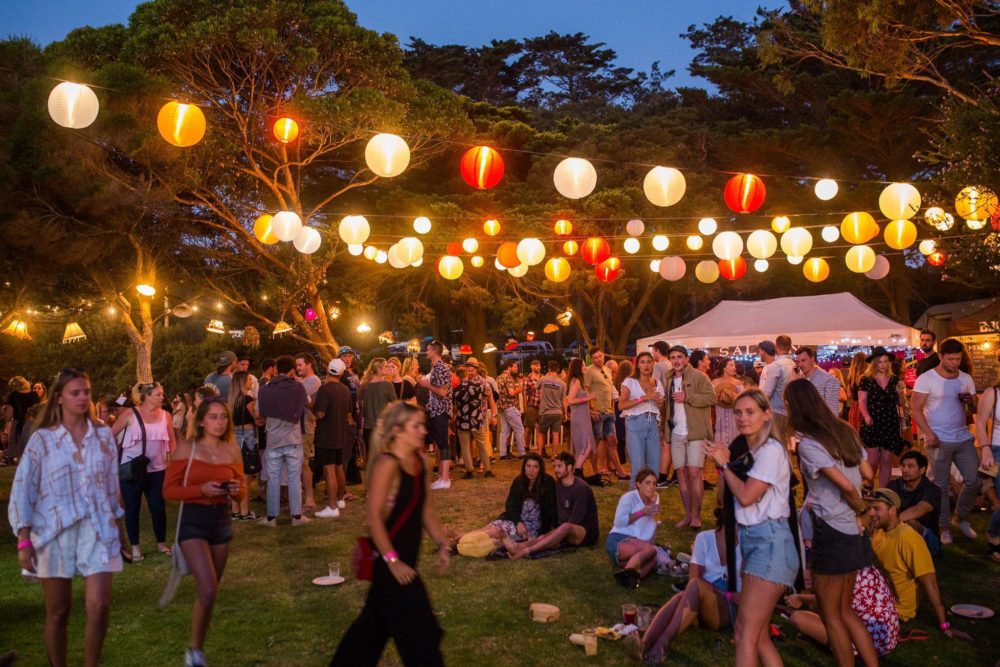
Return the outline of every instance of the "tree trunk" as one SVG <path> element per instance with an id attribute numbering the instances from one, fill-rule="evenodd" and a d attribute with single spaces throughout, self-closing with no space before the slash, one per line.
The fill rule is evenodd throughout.
<path id="1" fill-rule="evenodd" d="M 632 310 L 628 318 L 619 331 L 618 338 L 612 351 L 617 354 L 624 354 L 624 351 L 633 330 L 649 303 L 650 299 L 659 279 L 658 275 L 650 273 L 646 279 L 642 294 L 638 302 Z"/>
<path id="2" fill-rule="evenodd" d="M 479 353 L 488 341 L 485 310 L 477 303 L 466 303 L 464 309 L 464 328 L 466 337 L 473 349 L 473 354 L 481 363 L 485 363 L 491 375 L 496 375 L 496 355 L 484 355 Z"/>

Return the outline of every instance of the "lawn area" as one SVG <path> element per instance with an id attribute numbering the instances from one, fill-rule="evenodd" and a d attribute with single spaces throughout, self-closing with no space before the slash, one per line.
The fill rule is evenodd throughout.
<path id="1" fill-rule="evenodd" d="M 621 644 L 601 640 L 597 658 L 585 658 L 582 648 L 570 645 L 566 636 L 587 627 L 617 623 L 622 602 L 660 605 L 670 596 L 671 578 L 654 576 L 637 591 L 624 591 L 615 584 L 602 546 L 537 561 L 491 562 L 455 557 L 447 574 L 439 577 L 432 566 L 433 546 L 426 540 L 421 570 L 445 632 L 444 653 L 449 665 L 631 664 Z M 324 666 L 363 602 L 367 584 L 351 580 L 334 589 L 313 586 L 310 579 L 326 573 L 327 561 L 337 560 L 348 573 L 353 540 L 363 529 L 361 503 L 351 503 L 340 519 L 320 520 L 292 530 L 286 516 L 275 530 L 239 522 L 205 650 L 212 665 Z M 115 576 L 110 627 L 104 653 L 105 665 L 180 665 L 187 642 L 194 585 L 188 577 L 172 605 L 162 612 L 155 606 L 169 573 L 169 558 L 156 555 L 147 513 L 141 528 L 146 559 Z M 46 665 L 42 634 L 44 614 L 40 587 L 24 583 L 17 568 L 15 541 L 6 520 L 7 499 L 13 474 L 10 468 L 0 469 L 0 583 L 0 651 L 17 650 L 23 666 Z M 998 618 L 978 622 L 953 617 L 952 624 L 976 638 L 972 645 L 942 637 L 927 604 L 923 602 L 917 619 L 903 629 L 920 628 L 931 634 L 928 641 L 903 643 L 883 665 L 993 665 L 1000 657 Z M 1000 609 L 1000 567 L 985 558 L 983 536 L 974 544 L 960 538 L 937 562 L 944 603 L 969 602 Z M 520 468 L 513 462 L 503 462 L 495 480 L 456 481 L 451 489 L 433 495 L 444 521 L 458 531 L 479 527 L 500 513 L 510 480 Z M 671 662 L 689 665 L 733 664 L 732 636 L 693 629 L 674 644 Z M 777 645 L 787 665 L 830 664 L 830 654 L 795 636 L 788 622 L 778 619 L 788 638 Z M 657 540 L 689 553 L 693 532 L 673 529 L 681 505 L 676 488 L 659 492 L 666 512 Z M 70 665 L 82 661 L 83 609 L 82 581 L 77 579 L 70 635 Z M 533 600 L 555 604 L 562 609 L 562 620 L 549 626 L 528 621 L 527 609 Z M 603 536 L 610 525 L 621 488 L 596 489 Z M 972 525 L 982 534 L 988 515 L 977 512 Z M 177 505 L 171 505 L 168 531 L 172 536 Z M 400 664 L 394 653 L 388 650 L 383 664 Z M 714 492 L 707 492 L 706 508 L 715 502 Z"/>

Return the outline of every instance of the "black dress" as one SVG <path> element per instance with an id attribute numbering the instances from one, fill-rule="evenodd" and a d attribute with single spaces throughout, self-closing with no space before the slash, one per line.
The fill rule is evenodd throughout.
<path id="1" fill-rule="evenodd" d="M 359 616 L 344 635 L 329 666 L 344 667 L 377 666 L 388 639 L 392 638 L 405 667 L 438 667 L 444 664 L 440 649 L 443 632 L 436 620 L 424 584 L 418 575 L 408 586 L 399 584 L 384 561 L 380 558 L 375 560 L 372 581 L 364 607 Z M 416 570 L 423 527 L 422 514 L 425 498 L 425 487 L 423 481 L 423 468 L 418 459 L 416 475 L 410 475 L 399 465 L 400 481 L 395 505 L 384 523 L 388 532 L 417 493 L 416 504 L 391 542 L 400 560 Z"/>
<path id="2" fill-rule="evenodd" d="M 891 375 L 884 390 L 873 377 L 865 376 L 860 381 L 859 392 L 867 392 L 867 409 L 873 424 L 869 426 L 862 421 L 859 432 L 866 448 L 883 448 L 897 455 L 903 450 L 903 443 L 900 432 L 900 421 L 897 408 L 898 402 L 897 386 L 900 380 L 896 377 Z"/>

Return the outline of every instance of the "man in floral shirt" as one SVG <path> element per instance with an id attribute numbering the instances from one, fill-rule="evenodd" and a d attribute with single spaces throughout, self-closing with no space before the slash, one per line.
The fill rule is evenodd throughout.
<path id="1" fill-rule="evenodd" d="M 523 423 L 526 434 L 526 440 L 532 447 L 536 439 L 535 435 L 539 413 L 540 395 L 537 389 L 537 384 L 543 377 L 541 371 L 542 365 L 540 359 L 532 359 L 530 363 L 531 372 L 523 377 L 524 406 Z"/>
<path id="2" fill-rule="evenodd" d="M 485 422 L 488 387 L 478 377 L 479 365 L 470 358 L 459 371 L 460 383 L 453 393 L 453 400 L 457 434 L 466 471 L 463 479 L 472 479 L 474 466 L 470 446 L 472 439 L 476 443 L 485 473 L 484 477 L 493 477 L 489 454 L 486 443 Z"/>
<path id="3" fill-rule="evenodd" d="M 451 488 L 451 481 L 449 475 L 451 460 L 449 445 L 449 423 L 452 412 L 452 374 L 448 367 L 442 360 L 444 345 L 436 340 L 428 344 L 427 355 L 432 365 L 430 372 L 419 381 L 419 386 L 426 387 L 429 391 L 427 407 L 427 422 L 428 432 L 438 451 L 439 477 L 430 487 L 436 490 Z"/>
<path id="4" fill-rule="evenodd" d="M 509 360 L 503 364 L 502 372 L 497 379 L 500 397 L 498 403 L 500 422 L 499 445 L 502 459 L 510 458 L 508 451 L 508 442 L 513 432 L 519 458 L 525 456 L 525 439 L 524 428 L 519 407 L 519 395 L 524 391 L 524 387 L 517 373 L 516 365 L 513 360 Z"/>

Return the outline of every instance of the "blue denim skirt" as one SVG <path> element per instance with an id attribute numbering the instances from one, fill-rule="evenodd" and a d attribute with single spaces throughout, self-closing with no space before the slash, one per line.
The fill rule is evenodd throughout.
<path id="1" fill-rule="evenodd" d="M 786 587 L 793 587 L 797 576 L 800 561 L 798 551 L 786 518 L 769 520 L 752 526 L 739 525 L 739 545 L 742 554 L 743 572 Z"/>

